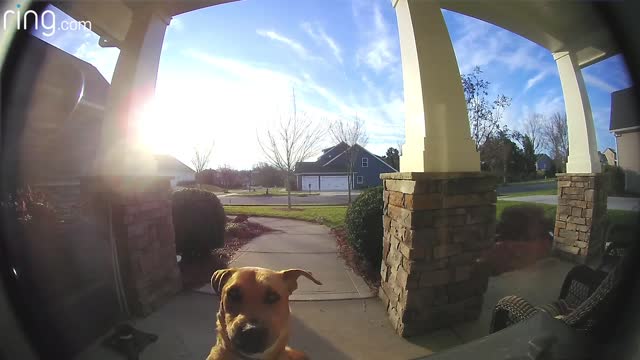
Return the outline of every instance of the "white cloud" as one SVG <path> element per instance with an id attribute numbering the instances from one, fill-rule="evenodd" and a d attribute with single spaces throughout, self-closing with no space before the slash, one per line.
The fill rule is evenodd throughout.
<path id="1" fill-rule="evenodd" d="M 301 24 L 303 30 L 319 44 L 323 44 L 329 47 L 337 61 L 342 64 L 343 63 L 342 52 L 336 41 L 325 32 L 324 28 L 318 25 L 313 25 L 310 23 L 306 22 Z"/>
<path id="2" fill-rule="evenodd" d="M 375 3 L 372 7 L 372 12 L 368 21 L 368 25 L 362 25 L 369 28 L 364 32 L 367 39 L 366 44 L 358 50 L 357 57 L 358 61 L 366 64 L 376 72 L 382 71 L 390 67 L 399 61 L 399 49 L 397 37 L 391 32 L 389 24 L 385 20 L 381 10 L 379 4 Z M 359 10 L 358 17 L 362 15 Z"/>
<path id="3" fill-rule="evenodd" d="M 110 84 L 120 51 L 116 48 L 103 48 L 99 46 L 96 39 L 96 41 L 89 41 L 82 43 L 78 49 L 72 54 L 78 58 L 83 60 L 95 66 Z"/>
<path id="4" fill-rule="evenodd" d="M 173 29 L 177 31 L 181 31 L 184 30 L 185 26 L 183 20 L 179 19 L 181 18 L 174 17 L 173 19 L 172 17 L 169 27 L 169 29 Z"/>
<path id="5" fill-rule="evenodd" d="M 524 92 L 525 92 L 539 83 L 543 80 L 548 76 L 550 75 L 550 71 L 543 71 L 545 70 L 538 72 L 538 74 L 528 80 L 525 86 Z"/>
<path id="6" fill-rule="evenodd" d="M 316 60 L 320 59 L 311 54 L 303 45 L 296 41 L 278 33 L 272 30 L 267 30 L 259 29 L 255 31 L 259 35 L 267 38 L 281 43 L 287 46 L 301 57 L 305 59 Z"/>
<path id="7" fill-rule="evenodd" d="M 522 70 L 536 71 L 540 77 L 534 81 L 530 88 L 551 72 L 554 64 L 544 61 L 545 50 L 536 44 L 521 37 L 509 31 L 480 20 L 460 14 L 446 11 L 454 23 L 449 25 L 455 32 L 457 36 L 453 36 L 453 44 L 456 56 L 461 73 L 468 73 L 476 66 L 484 67 L 491 66 L 505 66 L 509 71 Z M 547 52 L 548 59 L 551 59 L 551 54 Z"/>
<path id="8" fill-rule="evenodd" d="M 404 138 L 404 102 L 395 92 L 386 97 L 381 89 L 370 82 L 362 87 L 366 90 L 358 93 L 358 97 L 342 96 L 307 73 L 297 75 L 238 60 L 219 57 L 195 50 L 186 50 L 184 55 L 204 63 L 212 72 L 208 75 L 199 73 L 191 79 L 183 74 L 172 80 L 159 79 L 158 94 L 169 103 L 179 98 L 181 102 L 198 105 L 190 105 L 188 119 L 225 119 L 221 121 L 211 120 L 212 124 L 191 127 L 194 134 L 191 139 L 216 133 L 215 139 L 217 148 L 224 145 L 225 150 L 217 155 L 216 164 L 226 162 L 238 167 L 248 167 L 260 160 L 261 153 L 255 142 L 242 141 L 243 150 L 236 149 L 239 145 L 236 139 L 240 136 L 254 138 L 253 130 L 258 131 L 274 121 L 281 115 L 286 115 L 289 108 L 292 88 L 296 90 L 297 107 L 322 124 L 340 118 L 352 118 L 356 115 L 363 120 L 371 141 L 368 148 L 375 153 L 384 153 L 389 146 L 395 146 Z"/>
<path id="9" fill-rule="evenodd" d="M 600 78 L 594 75 L 587 73 L 586 74 L 583 70 L 583 78 L 586 83 L 595 87 L 602 91 L 610 93 L 620 89 L 619 88 Z"/>

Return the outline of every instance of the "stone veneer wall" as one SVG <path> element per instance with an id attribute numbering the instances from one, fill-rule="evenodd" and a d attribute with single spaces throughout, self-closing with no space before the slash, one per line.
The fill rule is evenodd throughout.
<path id="1" fill-rule="evenodd" d="M 604 183 L 605 179 L 602 174 L 557 174 L 558 183 L 558 203 L 554 233 L 554 243 L 553 250 L 555 254 L 576 262 L 583 263 L 602 253 L 604 246 L 604 236 L 607 207 L 607 199 L 606 188 Z"/>
<path id="2" fill-rule="evenodd" d="M 145 316 L 154 311 L 156 307 L 181 290 L 181 277 L 176 259 L 175 237 L 172 219 L 172 210 L 170 196 L 170 179 L 165 177 L 99 177 L 85 179 L 85 193 L 91 196 L 94 200 L 106 202 L 106 206 L 110 207 L 112 235 L 117 249 L 120 274 L 129 311 L 134 314 Z"/>
<path id="3" fill-rule="evenodd" d="M 483 298 L 488 282 L 488 272 L 483 260 L 487 252 L 494 244 L 496 220 L 496 177 L 479 173 L 394 173 L 381 175 L 384 185 L 384 226 L 383 255 L 379 296 L 383 301 L 393 326 L 399 334 L 406 337 L 477 318 L 480 314 Z"/>

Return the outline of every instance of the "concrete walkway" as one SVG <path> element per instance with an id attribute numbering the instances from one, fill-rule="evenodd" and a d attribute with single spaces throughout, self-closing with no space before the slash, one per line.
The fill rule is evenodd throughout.
<path id="1" fill-rule="evenodd" d="M 334 301 L 296 301 L 291 303 L 291 328 L 290 345 L 307 353 L 311 359 L 369 359 L 373 360 L 394 359 L 413 359 L 450 348 L 488 335 L 493 306 L 502 296 L 518 294 L 535 305 L 549 303 L 557 298 L 565 275 L 575 265 L 555 258 L 546 258 L 529 267 L 490 278 L 488 289 L 484 296 L 482 315 L 478 320 L 458 325 L 407 339 L 398 336 L 391 326 L 382 302 L 378 298 Z M 140 330 L 158 335 L 158 341 L 150 345 L 141 355 L 140 359 L 204 359 L 215 342 L 215 317 L 219 304 L 219 298 L 206 294 L 187 291 L 176 296 L 148 317 L 131 321 L 132 325 Z M 100 339 L 79 356 L 75 360 L 117 360 L 123 357 L 100 345 Z"/>
<path id="2" fill-rule="evenodd" d="M 614 197 L 608 197 L 608 203 L 607 205 L 608 209 L 632 211 L 640 211 L 640 198 Z M 557 205 L 557 195 L 532 195 L 534 196 L 512 197 L 500 197 L 499 200 L 512 201 L 517 201 Z"/>
<path id="3" fill-rule="evenodd" d="M 311 272 L 324 285 L 318 286 L 302 276 L 298 282 L 299 287 L 290 298 L 294 301 L 311 300 L 332 300 L 369 298 L 376 295 L 362 279 L 351 270 L 339 256 L 335 239 L 327 227 L 302 221 L 285 219 L 250 217 L 251 221 L 270 227 L 276 231 L 255 238 L 239 250 L 234 260 L 230 263 L 230 267 L 256 266 L 279 270 L 294 268 L 300 268 Z M 197 291 L 213 294 L 211 287 L 207 285 Z"/>

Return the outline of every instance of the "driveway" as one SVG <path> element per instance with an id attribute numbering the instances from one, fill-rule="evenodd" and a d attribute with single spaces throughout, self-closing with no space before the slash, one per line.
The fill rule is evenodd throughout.
<path id="1" fill-rule="evenodd" d="M 228 194 L 230 195 L 217 195 L 223 205 L 287 205 L 287 196 L 247 196 Z M 344 205 L 348 204 L 348 194 L 345 192 L 326 192 L 318 195 L 300 196 L 291 196 L 292 204 L 297 205 Z M 355 191 L 352 195 L 352 200 L 356 198 L 360 193 Z"/>
<path id="2" fill-rule="evenodd" d="M 316 285 L 309 280 L 301 277 L 298 282 L 299 286 L 290 298 L 292 300 L 320 300 L 361 299 L 375 296 L 374 292 L 367 286 L 363 279 L 354 273 L 339 256 L 335 239 L 326 226 L 296 220 L 254 217 L 250 217 L 251 221 L 270 227 L 276 231 L 255 238 L 239 250 L 235 259 L 230 263 L 230 267 L 256 266 L 280 270 L 292 268 L 300 268 L 310 271 L 323 285 Z M 213 294 L 211 287 L 207 285 L 197 291 Z"/>
<path id="3" fill-rule="evenodd" d="M 608 201 L 607 205 L 608 209 L 618 210 L 633 211 L 640 211 L 640 198 L 616 197 L 608 197 Z M 526 202 L 539 203 L 553 205 L 557 205 L 557 195 L 534 195 L 532 196 L 514 197 L 504 198 L 501 200 L 512 201 L 519 201 Z"/>

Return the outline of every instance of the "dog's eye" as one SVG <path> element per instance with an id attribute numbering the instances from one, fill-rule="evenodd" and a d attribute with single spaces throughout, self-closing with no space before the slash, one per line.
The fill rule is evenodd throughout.
<path id="1" fill-rule="evenodd" d="M 273 304 L 279 301 L 280 299 L 280 295 L 275 292 L 271 291 L 268 291 L 265 298 L 265 303 L 268 304 Z"/>
<path id="2" fill-rule="evenodd" d="M 236 287 L 232 287 L 234 288 L 230 288 L 227 292 L 227 296 L 228 300 L 232 302 L 237 303 L 241 302 L 242 298 L 241 292 L 239 291 L 241 290 Z"/>

